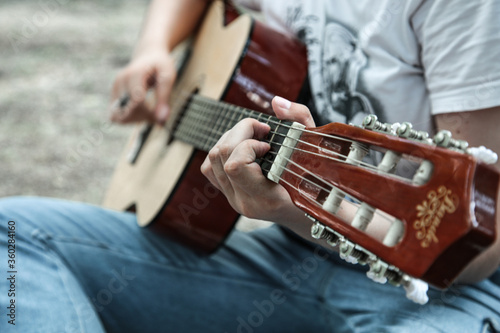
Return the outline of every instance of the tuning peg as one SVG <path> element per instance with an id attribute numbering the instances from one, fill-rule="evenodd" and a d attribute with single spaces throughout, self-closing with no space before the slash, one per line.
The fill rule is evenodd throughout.
<path id="1" fill-rule="evenodd" d="M 366 273 L 367 277 L 376 282 L 381 284 L 385 284 L 387 282 L 386 271 L 387 273 L 388 264 L 384 262 L 379 259 L 373 259 L 370 263 L 370 270 Z"/>
<path id="2" fill-rule="evenodd" d="M 340 234 L 336 232 L 322 224 L 312 216 L 306 214 L 307 217 L 314 221 L 314 223 L 311 228 L 311 236 L 316 239 L 325 239 L 328 245 L 334 247 L 338 245 L 339 247 L 339 254 L 341 258 L 350 263 L 354 264 L 358 264 L 364 265 L 367 263 L 367 259 L 369 259 L 369 254 L 365 250 L 354 243 L 348 240 Z"/>
<path id="3" fill-rule="evenodd" d="M 339 241 L 339 252 L 340 258 L 344 260 L 349 263 L 365 265 L 369 256 L 366 252 L 362 250 L 359 246 L 352 242 L 344 238 Z"/>
<path id="4" fill-rule="evenodd" d="M 366 129 L 383 132 L 391 134 L 393 133 L 393 125 L 388 123 L 383 123 L 378 121 L 378 117 L 375 115 L 369 115 L 364 118 L 364 120 L 362 126 Z"/>
<path id="5" fill-rule="evenodd" d="M 427 143 L 431 143 L 431 140 L 429 139 L 429 135 L 427 132 L 414 130 L 412 124 L 408 122 L 403 122 L 398 128 L 396 132 L 397 135 L 404 138 L 409 139 L 411 139 Z"/>
<path id="6" fill-rule="evenodd" d="M 465 151 L 466 150 L 468 146 L 468 142 L 463 140 L 457 140 L 452 138 L 452 135 L 450 131 L 446 130 L 441 130 L 434 136 L 433 140 L 435 144 L 441 147 L 453 149 L 461 151 Z"/>
<path id="7" fill-rule="evenodd" d="M 328 244 L 333 247 L 335 247 L 338 243 L 340 237 L 332 230 L 328 228 L 313 217 L 308 214 L 305 215 L 310 219 L 314 221 L 314 223 L 311 228 L 311 236 L 315 239 L 325 239 Z"/>
<path id="8" fill-rule="evenodd" d="M 475 147 L 467 148 L 466 151 L 469 154 L 473 156 L 477 159 L 481 161 L 486 164 L 495 164 L 498 160 L 498 156 L 496 153 L 489 149 L 483 146 L 479 146 L 481 147 Z"/>
<path id="9" fill-rule="evenodd" d="M 378 122 L 378 117 L 375 115 L 369 115 L 365 117 L 363 121 L 362 126 L 367 129 L 371 129 L 373 130 Z"/>
<path id="10" fill-rule="evenodd" d="M 407 274 L 403 278 L 403 287 L 406 292 L 406 297 L 414 302 L 422 305 L 427 303 L 429 299 L 427 294 L 428 288 L 428 284 L 421 280 L 409 277 Z"/>
<path id="11" fill-rule="evenodd" d="M 306 214 L 307 217 L 315 222 L 312 226 L 311 229 L 311 236 L 315 239 L 319 239 L 324 238 L 325 232 L 326 227 L 314 218 L 308 214 Z"/>
<path id="12" fill-rule="evenodd" d="M 307 213 L 306 216 L 314 222 L 311 228 L 311 236 L 316 239 L 326 239 L 327 243 L 332 246 L 339 245 L 339 254 L 341 258 L 350 263 L 363 265 L 368 263 L 371 269 L 366 273 L 367 277 L 378 283 L 384 284 L 388 282 L 396 286 L 402 285 L 406 292 L 407 298 L 419 304 L 425 304 L 428 300 L 427 294 L 428 286 L 425 282 L 411 277 L 401 272 L 395 267 L 383 261 L 373 254 L 367 251 L 321 223 L 317 219 Z"/>

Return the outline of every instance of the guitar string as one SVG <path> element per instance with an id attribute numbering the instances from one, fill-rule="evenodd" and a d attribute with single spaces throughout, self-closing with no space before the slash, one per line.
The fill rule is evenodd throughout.
<path id="1" fill-rule="evenodd" d="M 213 135 L 205 135 L 201 134 L 203 136 L 199 139 L 206 140 L 208 142 L 212 141 L 212 147 L 224 133 L 220 131 L 211 129 L 210 132 Z M 206 127 L 205 127 L 194 119 L 192 124 L 188 120 L 185 126 L 191 126 L 199 131 L 197 131 L 198 138 L 203 131 Z M 380 171 L 374 166 L 366 162 L 362 161 L 356 161 L 362 166 L 373 171 Z M 342 154 L 328 149 L 323 147 L 322 150 L 336 156 L 347 158 L 347 155 Z M 301 129 L 296 129 L 297 131 L 306 132 L 312 133 L 314 135 L 325 136 L 324 133 L 319 133 L 312 131 Z M 299 139 L 297 142 L 316 148 L 320 148 L 319 147 L 306 141 Z M 286 135 L 281 133 L 276 132 L 272 130 L 269 132 L 286 138 Z M 274 122 L 275 123 L 286 128 L 293 128 L 290 126 L 282 123 Z M 200 111 L 203 112 L 203 109 L 199 108 L 193 108 L 192 110 Z M 355 142 L 355 141 L 342 138 L 344 141 Z M 335 159 L 329 158 L 339 162 L 344 162 L 343 160 Z M 281 145 L 280 143 L 276 143 L 277 145 Z M 388 175 L 393 176 L 389 172 Z M 193 117 L 197 117 L 194 114 Z M 234 124 L 228 128 L 234 126 Z M 218 138 L 214 138 L 215 135 Z"/>
<path id="2" fill-rule="evenodd" d="M 282 168 L 296 175 L 299 179 L 304 180 L 323 190 L 328 193 L 331 193 L 331 191 L 312 181 L 308 179 L 297 174 L 288 168 L 283 166 Z M 326 182 L 311 171 L 304 168 L 293 161 L 287 158 L 286 158 L 289 163 L 293 164 L 302 169 L 307 173 L 316 178 L 321 182 L 322 182 L 328 186 L 332 186 Z M 352 200 L 356 200 L 345 192 L 337 188 L 336 189 L 342 194 L 334 193 L 334 196 L 338 198 L 343 200 L 347 196 Z M 368 210 L 374 214 L 374 215 L 384 219 L 390 222 L 386 215 L 380 213 L 375 209 L 370 206 L 369 205 Z M 306 151 L 298 150 L 321 157 L 325 157 L 322 155 L 313 153 Z M 360 202 L 358 201 L 356 207 L 360 208 L 359 207 Z M 269 151 L 273 154 L 277 154 L 275 151 Z M 405 181 L 409 181 L 405 178 L 400 178 Z M 273 131 L 275 133 L 279 135 L 283 134 Z M 345 161 L 340 160 L 336 159 L 341 162 L 346 163 Z M 322 205 L 318 202 L 316 202 L 318 206 Z M 279 177 L 280 180 L 283 180 L 283 177 Z M 268 158 L 267 161 L 273 163 Z M 267 172 L 268 170 L 263 169 Z M 297 190 L 299 193 L 301 191 Z"/>
<path id="3" fill-rule="evenodd" d="M 198 138 L 201 134 L 201 139 L 209 143 L 211 139 L 215 144 L 219 139 L 213 139 L 214 135 L 222 136 L 224 133 L 217 130 L 215 134 L 213 130 L 210 131 L 212 135 L 208 135 L 202 133 L 205 128 L 203 125 L 199 125 L 199 121 L 190 125 L 198 131 L 196 131 Z M 404 182 L 411 182 L 408 178 L 396 175 L 395 174 L 380 170 L 375 166 L 363 161 L 357 161 L 358 164 L 366 169 L 382 174 Z M 280 147 L 283 146 L 291 149 L 295 151 L 299 151 L 307 154 L 316 156 L 332 160 L 341 163 L 345 164 L 349 164 L 348 162 L 342 159 L 331 157 L 333 156 L 327 156 L 317 153 L 312 152 L 294 147 L 288 146 L 282 143 L 273 143 Z M 342 154 L 328 149 L 323 147 L 322 150 L 336 156 L 343 158 L 347 158 L 347 155 Z M 306 141 L 300 140 L 294 140 L 310 147 L 317 148 L 319 147 Z M 279 136 L 286 137 L 286 135 L 272 130 L 269 132 Z M 266 140 L 261 140 L 265 142 L 271 143 L 270 141 Z M 202 109 L 192 109 L 199 111 Z M 193 112 L 193 117 L 197 117 L 194 114 Z M 316 132 L 312 132 L 313 134 L 317 134 Z M 301 131 L 300 128 L 296 130 Z"/>
<path id="4" fill-rule="evenodd" d="M 201 101 L 193 99 L 189 105 L 195 105 L 194 111 L 200 111 L 197 113 L 192 111 L 190 114 L 198 116 L 202 115 L 210 121 L 220 122 L 219 127 L 220 129 L 225 122 L 218 120 L 220 116 L 220 102 L 207 98 L 201 98 L 201 95 L 193 95 L 198 97 Z M 242 108 L 242 107 L 227 104 L 226 108 L 223 107 L 224 111 L 223 118 L 227 118 L 226 113 L 232 108 L 234 113 L 228 120 L 230 127 L 234 126 L 236 122 L 242 119 L 246 113 L 252 118 L 256 118 L 267 117 L 267 123 L 272 123 L 278 126 L 282 126 L 286 128 L 292 128 L 287 124 L 285 124 L 280 120 L 269 115 Z M 335 187 L 341 194 L 335 194 L 335 196 L 342 199 L 348 197 L 355 202 L 343 201 L 359 208 L 360 201 L 351 196 L 344 191 Z M 286 158 L 287 162 L 296 165 L 296 166 L 328 186 L 332 186 L 326 182 L 311 171 L 306 169 L 288 158 Z M 303 177 L 286 167 L 282 168 L 319 188 L 329 194 L 329 190 L 314 182 L 307 178 Z M 349 139 L 302 129 L 301 132 L 308 132 L 313 134 L 349 142 L 356 142 Z M 300 190 L 285 180 L 280 175 L 279 179 L 300 194 Z M 370 206 L 369 209 L 380 217 L 390 221 L 386 215 L 382 215 L 375 209 Z M 326 149 L 329 153 L 346 158 L 345 155 Z M 309 196 L 309 197 L 318 207 L 322 207 L 321 203 Z M 234 114 L 239 111 L 241 114 L 235 123 L 234 121 Z M 271 133 L 286 137 L 284 134 L 271 130 Z M 298 141 L 316 148 L 313 144 L 300 140 Z M 306 151 L 300 150 L 306 153 L 313 154 L 322 157 L 326 156 Z M 211 136 L 204 135 L 205 139 L 213 140 Z M 343 160 L 330 158 L 331 159 L 340 162 L 347 163 Z M 223 135 L 218 129 L 216 134 Z M 273 154 L 277 154 L 275 151 L 269 151 Z M 368 164 L 367 167 L 374 168 L 373 166 Z M 263 159 L 269 162 L 274 163 L 268 159 Z M 185 100 L 178 103 L 182 105 Z M 191 94 L 185 94 L 186 98 Z M 263 169 L 268 173 L 270 170 Z M 213 133 L 213 128 L 209 131 Z M 293 148 L 285 145 L 284 147 Z M 219 140 L 215 139 L 215 143 Z M 405 182 L 408 179 L 404 178 Z"/>
<path id="5" fill-rule="evenodd" d="M 199 94 L 193 94 L 191 90 L 184 89 L 179 92 L 180 98 L 175 99 L 173 107 L 174 109 L 187 104 L 186 111 L 199 111 L 197 112 L 189 112 L 185 115 L 195 115 L 201 113 L 211 112 L 209 120 L 217 120 L 221 118 L 220 112 L 221 107 L 226 112 L 232 109 L 233 113 L 240 112 L 241 114 L 238 121 L 244 118 L 245 113 L 249 114 L 250 118 L 259 119 L 263 116 L 268 118 L 266 124 L 272 123 L 276 125 L 291 129 L 292 127 L 273 116 L 234 105 L 224 102 L 212 99 Z M 357 141 L 341 137 L 317 132 L 304 129 L 299 130 L 305 133 L 309 133 L 342 141 L 353 143 Z M 345 158 L 346 156 L 335 152 L 326 150 L 331 153 Z M 177 123 L 183 123 L 182 117 L 179 117 Z M 215 143 L 219 140 L 208 137 L 209 140 L 215 140 Z M 298 141 L 308 145 L 315 146 L 306 142 Z M 189 108 L 190 105 L 195 105 L 195 108 Z M 365 164 L 369 168 L 374 166 L 367 164 Z M 221 117 L 223 118 L 227 118 L 225 114 Z M 220 130 L 217 134 L 221 135 Z M 235 123 L 229 127 L 235 126 Z M 190 103 L 188 100 L 191 98 Z M 223 124 L 222 122 L 219 127 Z"/>
<path id="6" fill-rule="evenodd" d="M 348 165 L 354 165 L 344 160 L 340 159 L 336 159 L 332 157 L 325 156 L 321 154 L 313 152 L 290 146 L 283 144 L 276 144 L 282 147 L 283 147 L 291 149 L 294 151 L 302 152 L 311 155 L 324 158 L 327 158 L 334 161 Z M 402 182 L 411 183 L 411 179 L 391 173 L 384 171 L 380 170 L 375 166 L 367 164 L 371 168 L 365 168 L 374 171 L 378 173 L 387 175 Z M 272 153 L 277 153 L 273 151 L 268 151 Z M 284 135 L 280 133 L 277 134 L 285 136 Z M 344 155 L 338 154 L 341 156 L 346 156 Z"/>
<path id="7" fill-rule="evenodd" d="M 332 192 L 331 191 L 312 181 L 304 177 L 297 174 L 288 168 L 286 167 L 282 167 L 283 169 L 296 175 L 300 179 L 310 183 L 328 193 Z M 293 164 L 302 169 L 307 173 L 316 178 L 321 182 L 322 182 L 328 186 L 333 186 L 328 183 L 319 177 L 311 171 L 304 168 L 293 161 L 287 158 L 286 158 L 289 163 Z M 341 194 L 334 193 L 335 196 L 343 200 L 346 196 L 353 200 L 357 200 L 356 199 L 347 194 L 345 191 L 336 188 Z M 376 215 L 389 221 L 386 216 L 381 214 L 371 207 L 368 209 Z M 320 157 L 325 157 L 321 155 L 309 152 L 301 150 L 301 151 L 319 156 Z M 277 154 L 276 152 L 270 151 L 271 154 Z M 283 134 L 273 131 L 275 133 L 279 135 Z M 341 162 L 346 163 L 345 161 L 340 160 L 336 159 Z M 318 202 L 316 202 L 318 206 L 322 205 Z M 267 161 L 273 163 L 268 158 Z M 279 177 L 281 181 L 284 178 Z M 358 200 L 358 208 L 360 203 Z M 268 170 L 263 169 L 267 172 Z M 217 134 L 221 134 L 220 132 Z M 202 135 L 206 137 L 206 135 Z M 299 193 L 301 192 L 297 190 Z M 313 198 L 310 199 L 314 200 Z"/>
<path id="8" fill-rule="evenodd" d="M 296 167 L 309 174 L 320 182 L 324 183 L 325 185 L 333 188 L 337 190 L 340 194 L 335 194 L 336 198 L 344 199 L 347 197 L 351 202 L 354 205 L 358 208 L 364 202 L 352 196 L 343 190 L 330 184 L 320 177 L 303 166 L 296 162 L 286 157 L 284 157 L 287 161 L 289 163 L 296 166 Z M 283 169 L 295 175 L 301 180 L 308 182 L 330 194 L 329 190 L 306 178 L 298 174 L 289 168 L 285 166 Z M 368 210 L 390 222 L 390 220 L 384 215 L 377 211 L 377 209 L 369 205 L 367 206 Z M 281 176 L 277 178 L 283 179 Z M 271 162 L 271 159 L 266 161 Z M 348 203 L 350 201 L 345 201 Z M 273 175 L 276 177 L 276 174 Z"/>
<path id="9" fill-rule="evenodd" d="M 351 205 L 355 207 L 355 209 L 359 209 L 361 205 L 362 201 L 359 200 L 351 196 L 344 191 L 336 187 L 333 187 L 342 194 L 335 194 L 336 198 L 342 199 L 345 204 Z M 304 194 L 315 204 L 320 208 L 324 209 L 323 205 L 318 200 L 307 193 L 300 190 L 298 187 L 294 186 L 282 177 L 275 174 L 272 176 L 279 178 L 280 182 L 283 182 L 291 188 L 301 195 Z M 309 179 L 308 179 L 285 167 L 284 169 L 298 178 L 309 183 L 326 192 L 330 194 L 330 191 L 320 185 Z M 368 205 L 367 209 L 380 219 L 383 219 L 389 223 L 393 222 L 387 215 L 387 213 L 383 214 L 375 208 L 369 205 Z M 332 186 L 320 178 L 313 173 L 310 173 L 309 170 L 303 168 L 299 165 L 294 162 L 289 160 L 293 164 L 307 172 L 308 172 L 314 177 L 323 182 L 328 186 Z M 270 173 L 270 170 L 265 169 L 263 170 Z M 266 161 L 271 162 L 270 160 L 265 159 Z M 337 213 L 332 213 L 333 215 L 337 215 Z M 349 200 L 345 200 L 346 196 Z M 339 209 L 343 209 L 341 205 Z M 342 219 L 345 223 L 349 223 Z"/>
<path id="10" fill-rule="evenodd" d="M 227 111 L 238 112 L 242 114 L 239 119 L 242 119 L 245 113 L 249 115 L 249 118 L 259 118 L 263 116 L 269 118 L 268 122 L 289 128 L 290 126 L 281 122 L 278 118 L 259 112 L 247 109 L 237 106 L 223 102 L 219 102 L 205 97 L 200 95 L 195 95 L 189 104 L 192 105 L 202 107 L 203 109 L 197 108 L 198 111 L 203 110 L 207 110 L 213 111 L 212 115 L 216 116 L 220 115 L 221 108 L 225 112 Z M 353 140 L 326 134 L 321 134 L 321 135 L 343 141 L 353 142 Z M 310 132 L 318 134 L 320 133 L 304 130 L 304 132 Z M 207 108 L 207 105 L 211 107 Z M 221 117 L 225 119 L 225 116 Z"/>
<path id="11" fill-rule="evenodd" d="M 249 113 L 250 115 L 265 116 L 270 118 L 271 123 L 291 129 L 292 127 L 284 123 L 279 119 L 274 116 L 255 111 L 234 105 L 223 102 L 216 101 L 208 98 L 201 95 L 196 95 L 191 103 L 194 103 L 194 105 L 199 105 L 199 99 L 206 103 L 214 107 L 210 110 L 217 112 L 218 113 L 220 108 L 232 108 L 236 112 Z M 318 132 L 305 129 L 302 129 L 303 132 L 318 135 L 325 137 L 342 141 L 346 141 L 352 143 L 357 141 L 337 136 L 324 133 L 318 133 Z M 251 116 L 250 118 L 256 118 Z"/>
<path id="12" fill-rule="evenodd" d="M 357 141 L 334 136 L 305 129 L 297 129 L 298 131 L 310 133 L 314 135 L 325 136 L 336 139 L 353 143 Z M 383 172 L 376 167 L 364 161 L 357 161 L 359 165 L 363 166 L 368 169 L 381 173 Z M 328 149 L 323 147 L 322 150 L 336 156 L 346 158 L 347 156 Z M 278 121 L 270 121 L 280 126 L 287 128 L 293 128 L 290 126 L 282 123 Z M 305 144 L 315 148 L 319 148 L 318 147 L 308 142 L 299 139 L 298 142 Z M 208 137 L 208 140 L 212 140 L 215 144 L 219 139 Z M 193 108 L 193 110 L 203 112 L 203 109 L 197 108 Z M 217 114 L 217 110 L 211 110 L 216 113 L 212 113 L 215 117 Z M 250 110 L 254 114 L 262 115 L 262 113 L 258 113 Z M 386 172 L 386 175 L 393 177 L 394 175 Z M 219 130 L 218 134 L 211 131 L 213 135 L 214 134 L 222 135 Z M 285 137 L 285 135 L 280 133 L 276 133 L 279 135 Z M 407 180 L 406 178 L 400 177 L 401 180 Z M 271 117 L 268 114 L 264 116 Z M 226 116 L 222 115 L 223 119 Z M 206 137 L 202 139 L 207 139 Z M 230 127 L 234 126 L 234 124 L 231 126 Z M 238 118 L 241 119 L 242 117 Z"/>

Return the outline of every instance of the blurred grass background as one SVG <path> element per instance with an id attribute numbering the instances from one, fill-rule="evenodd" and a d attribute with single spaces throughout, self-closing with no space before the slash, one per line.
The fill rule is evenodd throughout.
<path id="1" fill-rule="evenodd" d="M 22 1 L 2 0 L 0 5 L 0 196 L 33 195 L 63 198 L 98 204 L 102 200 L 106 187 L 123 146 L 132 128 L 109 124 L 107 111 L 111 85 L 118 70 L 127 63 L 139 34 L 148 1 L 144 0 L 26 0 Z"/>

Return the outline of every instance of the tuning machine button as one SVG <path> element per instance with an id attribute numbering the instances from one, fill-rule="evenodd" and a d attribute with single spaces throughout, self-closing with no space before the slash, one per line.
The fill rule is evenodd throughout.
<path id="1" fill-rule="evenodd" d="M 413 125 L 412 124 L 408 122 L 403 122 L 398 128 L 396 132 L 396 134 L 400 137 L 413 140 L 418 141 L 429 144 L 433 143 L 432 142 L 432 141 L 429 137 L 428 133 L 424 131 L 418 131 L 413 129 Z"/>
<path id="2" fill-rule="evenodd" d="M 457 150 L 463 152 L 465 152 L 468 146 L 468 142 L 463 140 L 457 140 L 452 138 L 452 135 L 450 131 L 446 130 L 441 130 L 434 136 L 433 140 L 435 144 L 441 147 Z"/>
<path id="3" fill-rule="evenodd" d="M 401 283 L 406 292 L 406 297 L 414 302 L 422 305 L 427 303 L 429 299 L 427 294 L 428 288 L 428 284 L 421 280 L 413 278 L 405 274 L 402 278 L 402 282 Z"/>
<path id="4" fill-rule="evenodd" d="M 375 115 L 369 115 L 364 118 L 362 126 L 366 129 L 371 130 L 382 132 L 390 134 L 394 134 L 395 130 L 399 125 L 399 123 L 395 124 L 383 123 L 379 121 L 378 122 L 378 117 Z"/>
<path id="5" fill-rule="evenodd" d="M 325 231 L 326 227 L 310 215 L 306 214 L 307 217 L 314 221 L 314 223 L 311 228 L 311 236 L 315 239 L 320 239 L 324 238 Z"/>
<path id="6" fill-rule="evenodd" d="M 366 273 L 367 277 L 374 281 L 378 283 L 384 284 L 388 281 L 385 275 L 388 267 L 388 264 L 384 262 L 377 258 L 371 258 L 369 265 L 370 266 L 370 270 Z"/>
<path id="7" fill-rule="evenodd" d="M 316 239 L 325 239 L 329 245 L 334 246 L 338 245 L 340 257 L 350 263 L 363 265 L 368 263 L 371 269 L 366 273 L 369 278 L 376 282 L 384 284 L 388 282 L 393 285 L 398 286 L 402 285 L 406 292 L 407 298 L 419 304 L 425 304 L 428 300 L 427 294 L 428 285 L 422 281 L 411 277 L 401 272 L 395 267 L 385 262 L 370 252 L 348 240 L 340 234 L 319 222 L 316 218 L 308 214 L 305 215 L 314 222 L 311 228 L 311 236 Z"/>
<path id="8" fill-rule="evenodd" d="M 495 164 L 498 159 L 498 155 L 491 150 L 483 146 L 477 147 L 468 147 L 468 141 L 453 139 L 450 131 L 446 130 L 442 130 L 435 135 L 433 140 L 435 144 L 441 147 L 447 148 L 458 151 L 466 153 L 474 157 L 480 161 L 486 164 Z"/>
<path id="9" fill-rule="evenodd" d="M 340 238 L 339 234 L 335 233 L 334 231 L 322 224 L 317 220 L 313 217 L 308 214 L 305 215 L 310 219 L 314 221 L 314 223 L 311 228 L 311 236 L 315 239 L 325 239 L 327 243 L 328 244 L 333 247 L 335 247 L 338 243 Z"/>
<path id="10" fill-rule="evenodd" d="M 498 155 L 490 149 L 487 148 L 483 146 L 479 146 L 481 147 L 475 147 L 467 148 L 466 151 L 468 154 L 473 156 L 477 159 L 486 164 L 495 164 L 498 160 Z"/>

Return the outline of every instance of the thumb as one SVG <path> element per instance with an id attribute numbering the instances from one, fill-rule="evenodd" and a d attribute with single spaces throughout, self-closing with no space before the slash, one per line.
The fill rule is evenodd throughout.
<path id="1" fill-rule="evenodd" d="M 291 102 L 279 96 L 275 96 L 272 101 L 272 106 L 274 111 L 276 115 L 279 119 L 286 120 L 295 121 L 301 123 L 307 127 L 315 127 L 315 123 L 309 110 L 306 105 Z"/>

